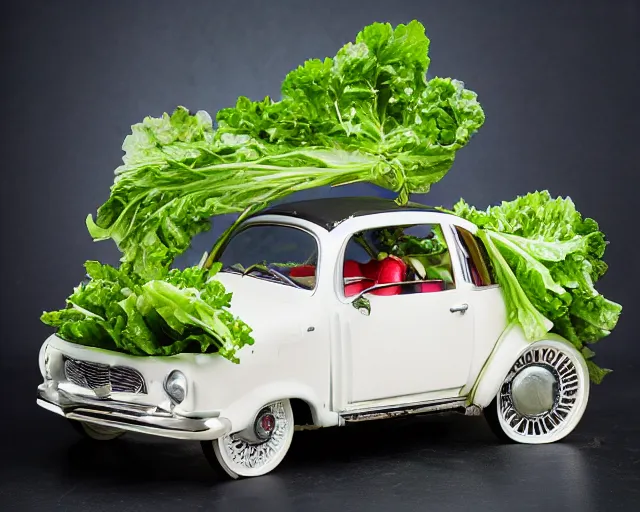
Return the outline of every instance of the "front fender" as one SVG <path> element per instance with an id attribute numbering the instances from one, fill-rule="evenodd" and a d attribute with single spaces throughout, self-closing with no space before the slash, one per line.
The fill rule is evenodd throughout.
<path id="1" fill-rule="evenodd" d="M 220 415 L 230 420 L 232 427 L 231 433 L 237 432 L 251 426 L 258 412 L 266 405 L 272 402 L 284 399 L 301 399 L 309 405 L 315 425 L 325 427 L 339 425 L 339 415 L 327 409 L 327 404 L 323 403 L 311 387 L 303 383 L 289 380 L 285 381 L 271 382 L 263 386 L 254 388 L 248 393 L 239 398 L 220 411 Z"/>
<path id="2" fill-rule="evenodd" d="M 489 405 L 496 396 L 513 365 L 524 352 L 539 341 L 554 341 L 561 342 L 573 347 L 571 343 L 561 336 L 549 332 L 544 338 L 535 342 L 531 342 L 526 339 L 521 327 L 516 324 L 511 324 L 502 334 L 484 365 L 468 396 L 468 404 L 483 408 Z"/>

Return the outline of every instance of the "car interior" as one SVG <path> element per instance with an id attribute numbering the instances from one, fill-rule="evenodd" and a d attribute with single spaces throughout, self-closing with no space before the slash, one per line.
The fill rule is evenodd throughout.
<path id="1" fill-rule="evenodd" d="M 354 297 L 366 291 L 373 295 L 387 296 L 416 293 L 431 293 L 455 288 L 449 249 L 444 238 L 441 226 L 436 224 L 422 224 L 406 226 L 392 226 L 367 230 L 354 234 L 348 242 L 344 254 L 343 271 L 344 293 L 345 297 Z M 259 224 L 237 234 L 222 254 L 223 271 L 237 272 L 310 290 L 316 286 L 317 243 L 308 233 L 290 227 Z M 477 268 L 476 261 L 482 262 L 479 247 L 470 233 L 459 230 L 457 243 L 465 256 L 464 279 L 481 287 L 488 282 L 489 271 L 481 265 Z"/>
<path id="2" fill-rule="evenodd" d="M 445 245 L 443 252 L 437 257 L 431 256 L 432 261 L 441 267 L 444 265 L 449 268 L 435 278 L 428 272 L 419 276 L 412 264 L 412 255 L 402 254 L 400 250 L 382 239 L 381 234 L 384 230 L 393 229 L 397 238 L 408 235 L 420 239 L 433 238 L 439 226 L 422 225 L 418 226 L 397 227 L 368 230 L 354 235 L 348 243 L 345 253 L 343 268 L 344 292 L 346 297 L 356 296 L 370 289 L 372 295 L 388 296 L 411 293 L 427 293 L 441 291 L 455 287 L 452 276 L 448 250 Z M 289 269 L 289 276 L 293 279 L 308 279 L 315 275 L 315 265 L 302 265 Z M 417 228 L 418 233 L 413 234 Z"/>

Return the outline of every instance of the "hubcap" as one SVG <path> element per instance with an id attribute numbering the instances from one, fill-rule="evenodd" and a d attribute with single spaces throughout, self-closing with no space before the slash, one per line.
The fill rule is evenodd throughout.
<path id="1" fill-rule="evenodd" d="M 511 390 L 514 408 L 521 414 L 527 416 L 535 416 L 547 412 L 551 410 L 557 398 L 558 392 L 558 383 L 556 378 L 552 372 L 546 367 L 539 365 L 533 365 L 523 369 L 513 378 Z"/>
<path id="2" fill-rule="evenodd" d="M 287 447 L 287 433 L 294 427 L 291 423 L 292 419 L 288 417 L 283 402 L 274 402 L 260 412 L 254 425 L 254 429 L 258 442 L 251 442 L 234 434 L 226 436 L 220 440 L 222 447 L 228 456 L 232 470 L 260 468 L 278 456 L 281 451 Z"/>
<path id="3" fill-rule="evenodd" d="M 540 346 L 530 349 L 517 360 L 502 386 L 499 396 L 499 411 L 503 427 L 518 436 L 548 436 L 566 424 L 576 408 L 579 391 L 581 384 L 576 366 L 568 355 L 556 348 Z"/>
<path id="4" fill-rule="evenodd" d="M 266 440 L 270 438 L 275 428 L 276 424 L 276 420 L 274 415 L 269 411 L 263 411 L 258 417 L 255 424 L 255 432 L 257 437 L 261 440 Z"/>

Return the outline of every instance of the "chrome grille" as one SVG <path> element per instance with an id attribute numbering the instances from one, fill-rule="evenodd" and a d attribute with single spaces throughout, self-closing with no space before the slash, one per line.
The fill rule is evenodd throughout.
<path id="1" fill-rule="evenodd" d="M 74 384 L 85 388 L 92 389 L 102 388 L 109 385 L 114 392 L 142 393 L 146 393 L 146 388 L 144 379 L 138 371 L 132 368 L 121 366 L 111 366 L 103 364 L 72 359 L 65 357 L 64 365 L 65 375 L 68 381 Z"/>

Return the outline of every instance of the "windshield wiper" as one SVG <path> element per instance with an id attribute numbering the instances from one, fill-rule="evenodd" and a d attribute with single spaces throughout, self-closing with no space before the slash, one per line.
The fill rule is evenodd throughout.
<path id="1" fill-rule="evenodd" d="M 243 274 L 243 269 L 238 268 L 234 266 L 225 265 L 219 270 L 222 272 L 226 272 L 239 274 Z"/>

